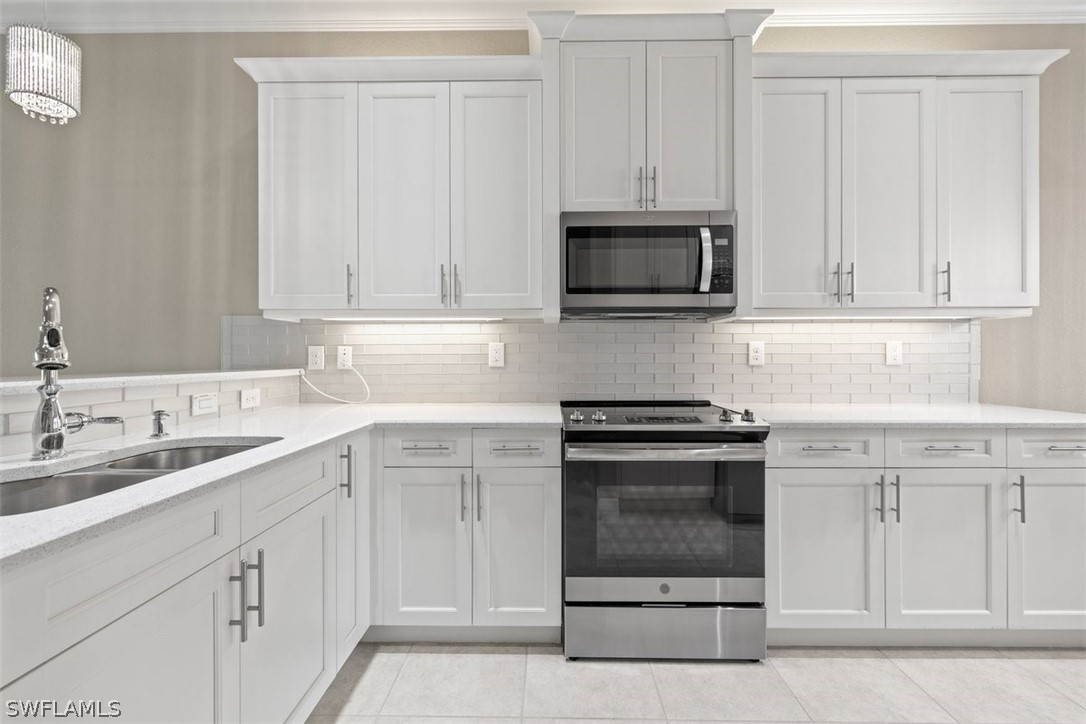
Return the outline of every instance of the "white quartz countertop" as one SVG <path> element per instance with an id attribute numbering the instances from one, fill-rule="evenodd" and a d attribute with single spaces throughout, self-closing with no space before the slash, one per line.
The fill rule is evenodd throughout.
<path id="1" fill-rule="evenodd" d="M 169 474 L 96 497 L 37 512 L 0 517 L 0 570 L 19 566 L 139 520 L 305 453 L 312 447 L 375 426 L 554 427 L 561 426 L 561 413 L 557 404 L 324 405 L 308 404 L 272 408 L 170 428 L 171 436 L 163 441 L 151 441 L 143 433 L 78 444 L 78 437 L 69 438 L 69 455 L 61 460 L 35 464 L 22 455 L 0 458 L 0 482 L 36 477 L 94 465 L 141 452 L 170 447 L 204 444 L 243 444 L 269 438 L 281 439 L 225 458 Z"/>
<path id="2" fill-rule="evenodd" d="M 959 404 L 907 404 L 889 405 L 867 404 L 762 404 L 750 405 L 756 414 L 769 422 L 771 426 L 794 428 L 842 428 L 862 426 L 877 427 L 990 427 L 1023 428 L 1036 427 L 1086 430 L 1086 414 L 997 405 L 963 403 Z M 742 409 L 741 403 L 727 403 L 728 407 Z"/>

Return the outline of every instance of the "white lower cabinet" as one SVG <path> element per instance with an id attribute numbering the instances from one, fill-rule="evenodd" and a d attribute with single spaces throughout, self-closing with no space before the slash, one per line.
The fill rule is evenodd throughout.
<path id="1" fill-rule="evenodd" d="M 336 631 L 337 665 L 342 666 L 369 626 L 370 618 L 370 494 L 369 476 L 370 456 L 370 435 L 363 433 L 339 442 L 337 446 L 336 541 Z"/>
<path id="2" fill-rule="evenodd" d="M 246 620 L 247 641 L 241 644 L 241 692 L 240 721 L 257 723 L 304 721 L 337 672 L 335 628 L 335 532 L 336 512 L 334 495 L 327 494 L 241 546 L 241 559 L 247 566 L 244 584 L 250 609 L 242 614 Z"/>
<path id="3" fill-rule="evenodd" d="M 384 606 L 383 623 L 390 625 L 467 625 L 471 624 L 472 507 L 471 468 L 385 468 L 384 485 L 384 531 L 382 592 Z"/>
<path id="4" fill-rule="evenodd" d="M 1010 469 L 1007 503 L 1009 535 L 1009 624 L 1011 628 L 1048 629 L 1086 629 L 1086 467 L 1058 469 Z"/>
<path id="5" fill-rule="evenodd" d="M 561 625 L 561 492 L 559 468 L 496 467 L 475 470 L 475 504 L 473 552 L 473 624 L 478 625 Z"/>
<path id="6" fill-rule="evenodd" d="M 771 628 L 881 628 L 885 625 L 884 564 L 885 526 L 880 517 L 880 469 L 771 469 L 767 471 L 766 501 L 767 621 Z"/>

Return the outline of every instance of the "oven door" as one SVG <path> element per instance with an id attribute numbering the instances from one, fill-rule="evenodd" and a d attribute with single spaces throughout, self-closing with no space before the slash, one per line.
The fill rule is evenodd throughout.
<path id="1" fill-rule="evenodd" d="M 763 443 L 696 444 L 678 443 L 569 443 L 564 448 L 564 550 L 565 598 L 567 602 L 636 602 L 652 604 L 729 603 L 764 603 L 764 549 L 765 447 Z"/>

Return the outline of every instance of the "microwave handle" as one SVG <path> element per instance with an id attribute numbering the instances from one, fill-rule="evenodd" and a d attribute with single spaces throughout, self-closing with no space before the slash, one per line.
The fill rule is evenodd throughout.
<path id="1" fill-rule="evenodd" d="M 701 245 L 701 270 L 699 288 L 698 292 L 705 293 L 709 292 L 710 288 L 712 274 L 713 252 L 712 241 L 709 227 L 700 227 Z"/>

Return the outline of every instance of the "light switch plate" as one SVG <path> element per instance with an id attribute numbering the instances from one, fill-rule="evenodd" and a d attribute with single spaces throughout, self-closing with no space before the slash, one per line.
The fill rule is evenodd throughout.
<path id="1" fill-rule="evenodd" d="M 309 370 L 323 370 L 325 367 L 325 351 L 323 346 L 308 346 L 307 351 L 307 366 Z"/>
<path id="2" fill-rule="evenodd" d="M 491 342 L 488 346 L 488 366 L 494 368 L 501 368 L 505 366 L 505 343 L 501 342 Z"/>
<path id="3" fill-rule="evenodd" d="M 764 366 L 765 362 L 765 343 L 762 341 L 752 341 L 748 343 L 748 366 Z"/>
<path id="4" fill-rule="evenodd" d="M 261 402 L 261 392 L 260 388 L 242 389 L 240 397 L 240 405 L 241 409 L 248 409 L 260 406 Z"/>
<path id="5" fill-rule="evenodd" d="M 885 353 L 886 355 L 885 364 L 888 366 L 899 366 L 903 364 L 903 343 L 900 341 L 886 341 Z"/>
<path id="6" fill-rule="evenodd" d="M 197 416 L 217 413 L 219 408 L 218 399 L 218 393 L 205 393 L 203 394 L 195 394 L 191 396 L 191 406 L 190 411 L 192 416 Z"/>
<path id="7" fill-rule="evenodd" d="M 353 368 L 353 348 L 350 346 L 337 346 L 337 369 L 344 370 Z"/>

